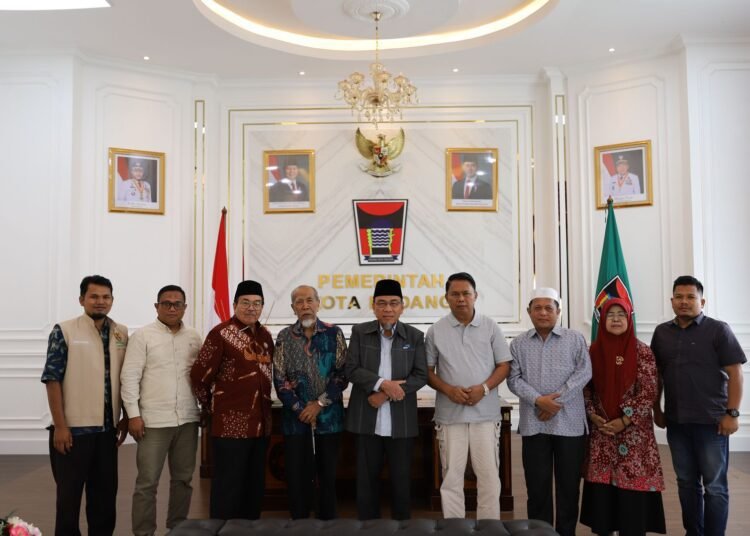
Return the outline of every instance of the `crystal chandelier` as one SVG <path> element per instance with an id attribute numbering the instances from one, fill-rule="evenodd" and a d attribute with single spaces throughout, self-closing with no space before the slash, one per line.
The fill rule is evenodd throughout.
<path id="1" fill-rule="evenodd" d="M 371 14 L 375 24 L 375 61 L 370 66 L 370 75 L 372 79 L 372 86 L 365 86 L 365 75 L 359 72 L 351 73 L 348 78 L 340 81 L 335 98 L 343 100 L 352 108 L 352 112 L 357 111 L 358 121 L 372 122 L 377 129 L 378 123 L 392 121 L 396 118 L 402 118 L 401 106 L 417 103 L 416 87 L 403 74 L 393 77 L 379 61 L 379 22 L 383 13 L 375 11 Z"/>

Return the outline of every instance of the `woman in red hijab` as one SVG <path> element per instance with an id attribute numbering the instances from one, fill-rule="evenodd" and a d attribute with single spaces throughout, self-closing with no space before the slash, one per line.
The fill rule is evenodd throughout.
<path id="1" fill-rule="evenodd" d="M 580 523 L 590 527 L 595 534 L 606 535 L 616 531 L 622 536 L 643 535 L 647 532 L 665 533 L 665 521 L 661 492 L 664 488 L 664 480 L 654 433 L 652 407 L 657 394 L 657 371 L 653 354 L 647 345 L 636 339 L 633 328 L 631 307 L 627 301 L 618 298 L 608 299 L 602 308 L 597 336 L 590 349 L 592 365 L 592 380 L 584 391 L 587 413 L 592 424 L 590 434 L 590 451 L 584 469 L 584 484 Z"/>

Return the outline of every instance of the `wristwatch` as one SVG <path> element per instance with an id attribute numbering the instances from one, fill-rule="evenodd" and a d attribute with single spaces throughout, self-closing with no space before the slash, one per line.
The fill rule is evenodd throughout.
<path id="1" fill-rule="evenodd" d="M 735 409 L 726 409 L 726 414 L 734 418 L 738 418 L 740 415 L 740 414 L 739 410 Z"/>
<path id="2" fill-rule="evenodd" d="M 484 396 L 485 396 L 489 395 L 490 391 L 490 390 L 487 384 L 486 383 L 482 383 L 482 385 L 484 392 Z"/>

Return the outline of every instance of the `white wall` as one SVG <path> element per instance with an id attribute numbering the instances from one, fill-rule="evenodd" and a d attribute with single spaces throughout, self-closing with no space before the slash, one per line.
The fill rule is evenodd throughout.
<path id="1" fill-rule="evenodd" d="M 292 109 L 339 106 L 332 98 L 334 83 L 222 82 L 69 56 L 0 56 L 2 183 L 13 195 L 0 196 L 0 222 L 7 231 L 0 238 L 5 261 L 0 268 L 0 289 L 6 305 L 0 315 L 0 453 L 46 451 L 44 427 L 49 420 L 44 390 L 38 380 L 44 360 L 47 333 L 55 322 L 78 314 L 77 285 L 83 275 L 99 272 L 113 279 L 115 299 L 112 316 L 134 329 L 152 320 L 155 293 L 163 283 L 180 283 L 188 292 L 188 321 L 203 329 L 208 325 L 211 269 L 221 206 L 230 205 L 230 284 L 239 281 L 241 269 L 241 154 L 237 128 L 253 109 L 273 124 L 288 117 Z M 687 44 L 683 49 L 660 57 L 568 70 L 547 69 L 542 77 L 483 78 L 462 83 L 417 79 L 422 101 L 411 119 L 480 119 L 474 106 L 505 106 L 511 114 L 526 109 L 530 122 L 522 129 L 526 148 L 519 156 L 524 184 L 520 185 L 519 301 L 524 304 L 533 285 L 569 287 L 565 320 L 588 335 L 604 225 L 603 212 L 594 208 L 593 147 L 617 142 L 651 139 L 653 150 L 654 205 L 616 211 L 638 314 L 640 337 L 647 341 L 656 325 L 672 316 L 668 301 L 674 276 L 692 272 L 706 281 L 707 313 L 731 322 L 747 351 L 750 347 L 750 330 L 734 285 L 750 254 L 741 237 L 750 229 L 750 217 L 742 204 L 750 187 L 744 178 L 743 144 L 749 137 L 748 107 L 743 99 L 750 84 L 748 47 Z M 164 216 L 109 213 L 107 207 L 107 147 L 166 152 L 166 211 Z M 732 446 L 749 449 L 747 419 Z M 504 326 L 511 336 L 528 326 L 522 314 L 520 323 Z M 446 215 L 441 204 L 434 217 Z M 747 396 L 742 412 L 750 412 Z"/>
<path id="2" fill-rule="evenodd" d="M 256 245 L 255 236 L 287 236 L 293 226 L 302 221 L 316 229 L 325 225 L 327 214 L 255 216 L 260 210 L 254 177 L 245 177 L 255 169 L 262 148 L 248 143 L 261 131 L 263 139 L 283 135 L 285 131 L 299 132 L 302 140 L 312 131 L 326 132 L 341 127 L 343 137 L 335 143 L 351 153 L 354 147 L 353 136 L 357 126 L 352 115 L 331 97 L 335 81 L 290 83 L 222 83 L 215 93 L 220 104 L 218 129 L 220 133 L 218 160 L 208 165 L 207 182 L 214 186 L 203 204 L 207 220 L 203 239 L 213 251 L 220 208 L 228 205 L 230 287 L 241 278 L 243 224 L 245 229 L 246 275 L 253 275 L 258 263 L 267 264 L 265 259 L 255 260 L 249 246 Z M 531 210 L 531 153 L 544 137 L 544 120 L 537 117 L 530 122 L 538 105 L 540 81 L 535 77 L 511 77 L 506 79 L 486 78 L 479 83 L 447 83 L 430 80 L 418 81 L 422 98 L 420 109 L 407 111 L 404 116 L 403 128 L 424 131 L 442 122 L 471 123 L 481 119 L 496 119 L 501 116 L 518 122 L 520 130 L 520 167 L 524 203 L 528 203 L 525 215 Z M 351 161 L 346 159 L 340 168 L 331 170 L 337 177 L 321 176 L 324 181 L 341 181 L 352 186 L 377 185 L 377 181 L 358 171 L 350 173 Z M 522 247 L 521 260 L 527 289 L 531 287 L 531 239 L 529 222 L 521 222 Z M 422 180 L 403 173 L 382 181 L 382 191 L 401 197 L 399 184 Z M 205 304 L 210 302 L 209 277 L 213 258 L 204 256 L 202 269 L 204 274 L 199 283 Z M 445 213 L 440 185 L 434 216 L 437 222 L 459 215 Z M 290 288 L 276 289 L 280 301 L 272 316 L 289 314 L 285 296 Z M 451 144 L 446 141 L 429 145 L 442 165 L 443 149 Z M 399 161 L 408 166 L 408 150 L 421 150 L 407 133 L 407 152 Z M 347 223 L 347 236 L 353 235 L 352 223 Z M 414 251 L 414 241 L 409 245 L 409 232 L 407 228 L 407 247 Z M 318 176 L 318 203 L 323 183 Z M 441 184 L 444 176 L 442 171 L 434 179 Z M 356 244 L 343 245 L 354 253 Z M 216 130 L 217 124 L 212 121 L 208 130 Z M 302 122 L 299 126 L 284 124 L 292 121 Z M 294 263 L 290 270 L 303 270 Z M 356 196 L 349 192 L 347 203 Z"/>
<path id="3" fill-rule="evenodd" d="M 750 354 L 750 325 L 742 291 L 750 256 L 747 237 L 750 233 L 750 211 L 746 208 L 750 195 L 750 182 L 747 177 L 748 161 L 747 142 L 750 138 L 750 108 L 747 97 L 750 92 L 750 46 L 696 42 L 685 43 L 684 68 L 687 96 L 690 176 L 691 180 L 693 259 L 696 274 L 705 283 L 706 313 L 728 322 L 736 334 L 746 354 Z M 750 396 L 745 395 L 741 409 L 741 429 L 733 438 L 733 447 L 750 451 Z M 743 368 L 746 385 L 750 385 L 750 367 L 746 364 Z"/>
<path id="4" fill-rule="evenodd" d="M 0 148 L 3 165 L 0 180 L 4 194 L 0 196 L 0 248 L 3 252 L 0 270 L 0 295 L 4 304 L 0 309 L 0 422 L 0 452 L 21 451 L 39 437 L 41 429 L 48 424 L 48 413 L 39 378 L 46 339 L 52 324 L 58 316 L 69 278 L 68 254 L 70 215 L 73 114 L 73 60 L 69 58 L 43 58 L 30 56 L 0 60 Z"/>
<path id="5" fill-rule="evenodd" d="M 637 315 L 639 337 L 648 343 L 656 325 L 674 316 L 669 303 L 672 281 L 679 275 L 694 274 L 705 283 L 706 313 L 730 323 L 746 352 L 750 351 L 749 325 L 737 287 L 750 256 L 744 237 L 750 230 L 750 217 L 744 207 L 750 188 L 743 175 L 747 167 L 744 146 L 750 134 L 750 110 L 745 99 L 750 87 L 750 51 L 747 46 L 686 44 L 684 48 L 664 56 L 616 64 L 567 73 L 571 115 L 571 254 L 570 259 L 571 289 L 571 316 L 571 326 L 590 335 L 594 285 L 598 272 L 604 229 L 604 211 L 595 209 L 594 146 L 651 139 L 653 155 L 654 206 L 615 209 Z M 741 417 L 741 429 L 732 441 L 732 449 L 750 450 L 750 417 Z M 745 397 L 741 410 L 746 416 L 750 411 L 750 397 Z"/>
<path id="6" fill-rule="evenodd" d="M 684 90 L 681 85 L 679 55 L 670 55 L 661 58 L 611 66 L 585 72 L 568 74 L 568 87 L 570 103 L 571 219 L 571 246 L 570 269 L 572 277 L 571 310 L 571 326 L 590 336 L 592 307 L 604 233 L 605 210 L 596 210 L 595 190 L 594 147 L 632 141 L 651 140 L 654 205 L 616 209 L 616 216 L 636 310 L 639 335 L 647 341 L 656 325 L 670 316 L 668 299 L 674 274 L 691 272 L 690 253 L 690 231 L 685 207 L 689 207 L 689 171 L 681 138 L 682 126 L 680 104 L 684 99 Z"/>
<path id="7" fill-rule="evenodd" d="M 688 42 L 684 54 L 687 92 L 689 143 L 692 208 L 691 212 L 695 271 L 702 276 L 706 287 L 707 311 L 730 323 L 746 349 L 750 344 L 750 321 L 738 291 L 750 264 L 750 250 L 747 246 L 747 235 L 750 231 L 750 213 L 747 209 L 747 202 L 750 197 L 750 181 L 748 177 L 748 156 L 747 143 L 750 138 L 750 108 L 747 97 L 750 91 L 750 45 L 735 46 L 695 43 Z"/>
<path id="8" fill-rule="evenodd" d="M 13 195 L 0 196 L 1 247 L 3 252 L 0 286 L 4 304 L 0 313 L 0 452 L 45 452 L 44 428 L 50 421 L 44 389 L 39 379 L 45 356 L 47 337 L 54 323 L 81 313 L 77 298 L 80 278 L 98 272 L 113 280 L 115 300 L 112 317 L 134 329 L 152 320 L 157 289 L 165 283 L 189 281 L 192 276 L 192 222 L 193 176 L 192 170 L 193 82 L 145 71 L 134 71 L 73 57 L 26 57 L 0 57 L 0 98 L 3 122 L 0 139 L 3 155 L 2 186 Z M 108 147 L 139 149 L 168 153 L 167 168 L 170 182 L 164 217 L 109 213 L 107 203 Z"/>

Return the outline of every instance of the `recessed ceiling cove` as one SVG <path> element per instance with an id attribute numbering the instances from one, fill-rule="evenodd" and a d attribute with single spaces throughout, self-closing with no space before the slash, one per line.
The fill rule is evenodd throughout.
<path id="1" fill-rule="evenodd" d="M 212 22 L 229 33 L 258 45 L 299 55 L 332 59 L 361 59 L 374 49 L 372 11 L 381 12 L 380 37 L 380 48 L 385 58 L 408 57 L 469 49 L 501 38 L 511 31 L 517 31 L 543 17 L 553 9 L 559 0 L 411 0 L 350 0 L 332 1 L 286 0 L 192 0 L 199 12 Z"/>

